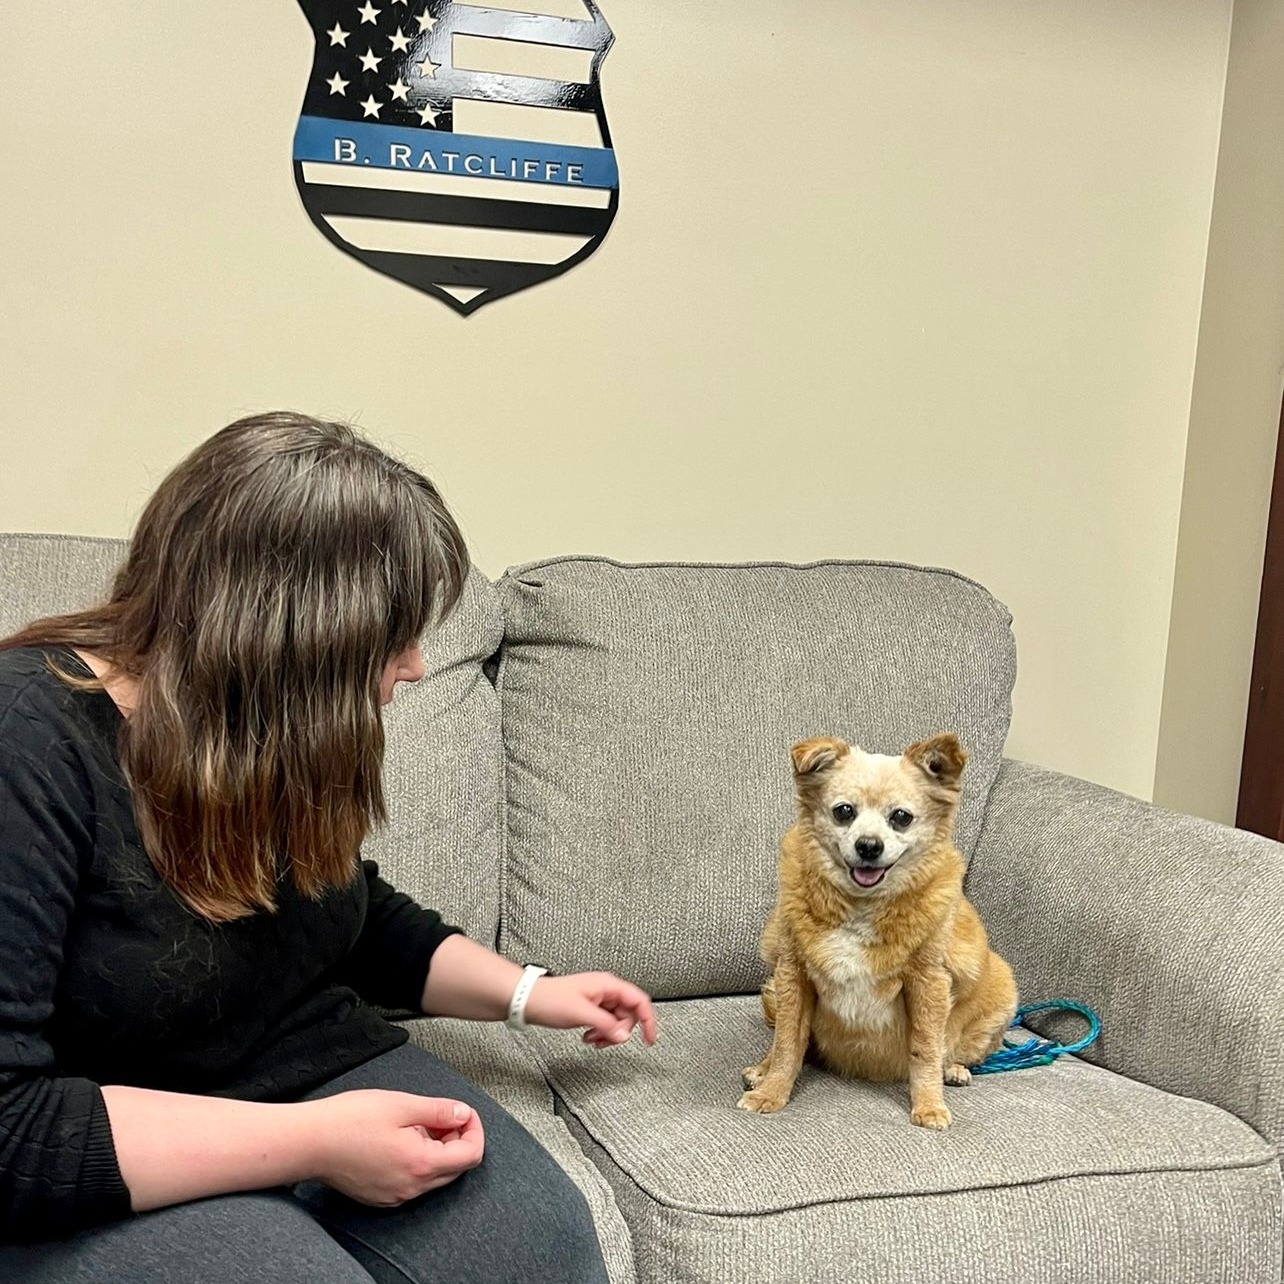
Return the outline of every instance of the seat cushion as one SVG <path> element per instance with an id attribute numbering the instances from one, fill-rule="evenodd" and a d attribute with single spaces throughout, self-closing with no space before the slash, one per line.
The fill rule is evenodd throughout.
<path id="1" fill-rule="evenodd" d="M 389 825 L 369 837 L 362 854 L 377 860 L 388 880 L 489 945 L 497 940 L 499 905 L 498 835 L 502 768 L 498 699 L 482 665 L 498 648 L 503 626 L 494 586 L 474 568 L 458 608 L 441 629 L 424 639 L 425 680 L 410 687 L 402 686 L 386 715 L 385 789 L 390 815 Z M 0 534 L 0 637 L 37 617 L 80 609 L 104 597 L 127 545 L 121 540 L 56 535 Z"/>
<path id="2" fill-rule="evenodd" d="M 507 766 L 504 946 L 513 957 L 536 959 L 563 971 L 588 968 L 621 971 L 662 997 L 751 991 L 762 981 L 757 942 L 774 894 L 778 841 L 795 816 L 789 747 L 807 736 L 834 733 L 873 751 L 896 752 L 934 731 L 956 731 L 970 754 L 956 838 L 965 855 L 973 849 L 1008 727 L 1015 668 L 1009 613 L 979 585 L 950 572 L 878 563 L 628 566 L 598 558 L 568 558 L 511 569 L 498 584 L 505 615 L 505 641 L 499 676 Z"/>
<path id="3" fill-rule="evenodd" d="M 874 1279 L 890 1284 L 948 1280 L 1114 1284 L 1124 1280 L 1273 1281 L 1278 1278 L 1281 1240 L 1280 1173 L 1273 1149 L 1239 1119 L 1201 1102 L 1166 1094 L 1079 1061 L 979 1078 L 966 1088 L 946 1090 L 955 1125 L 941 1134 L 910 1125 L 906 1085 L 857 1083 L 805 1066 L 790 1104 L 774 1117 L 738 1111 L 740 1068 L 760 1059 L 771 1041 L 756 998 L 725 998 L 661 1004 L 659 1043 L 595 1053 L 532 1030 L 528 1036 L 573 1131 L 613 1187 L 633 1236 L 639 1279 L 671 1282 L 741 1280 L 789 1282 Z"/>

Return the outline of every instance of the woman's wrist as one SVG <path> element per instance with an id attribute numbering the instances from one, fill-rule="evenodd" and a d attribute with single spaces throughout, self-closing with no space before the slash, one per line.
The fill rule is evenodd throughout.
<path id="1" fill-rule="evenodd" d="M 549 970 L 539 965 L 527 964 L 522 970 L 509 1001 L 506 1017 L 506 1024 L 511 1028 L 524 1028 L 528 1023 L 526 1015 L 527 1006 L 535 987 Z"/>

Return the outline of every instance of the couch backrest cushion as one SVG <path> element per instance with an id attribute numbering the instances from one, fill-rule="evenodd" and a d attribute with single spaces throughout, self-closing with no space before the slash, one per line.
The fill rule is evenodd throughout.
<path id="1" fill-rule="evenodd" d="M 1008 727 L 1016 661 L 1008 611 L 977 584 L 947 571 L 874 563 L 631 566 L 596 558 L 564 558 L 511 569 L 498 584 L 506 618 L 499 680 L 507 770 L 502 948 L 511 956 L 566 970 L 612 969 L 667 997 L 750 991 L 762 980 L 757 941 L 774 896 L 779 838 L 795 817 L 789 747 L 808 736 L 833 733 L 874 752 L 899 752 L 916 738 L 947 729 L 958 733 L 970 755 L 956 837 L 965 856 L 973 848 Z"/>
<path id="2" fill-rule="evenodd" d="M 493 946 L 499 926 L 499 819 L 502 766 L 498 698 L 482 667 L 498 648 L 503 627 L 495 587 L 474 569 L 456 613 L 424 642 L 425 680 L 413 686 L 402 686 L 386 715 L 385 789 L 390 813 L 390 824 L 367 841 L 362 855 L 375 859 L 390 882 L 466 929 L 475 938 Z M 68 536 L 0 534 L 0 637 L 37 617 L 78 609 L 104 596 L 126 547 L 122 541 Z"/>
<path id="3" fill-rule="evenodd" d="M 497 692 L 482 668 L 500 647 L 502 620 L 495 587 L 474 567 L 458 607 L 440 630 L 424 638 L 425 678 L 417 684 L 401 686 L 386 713 L 385 790 L 390 823 L 365 843 L 362 855 L 375 859 L 390 882 L 492 948 L 497 942 L 500 906 L 500 827 L 503 765 Z"/>

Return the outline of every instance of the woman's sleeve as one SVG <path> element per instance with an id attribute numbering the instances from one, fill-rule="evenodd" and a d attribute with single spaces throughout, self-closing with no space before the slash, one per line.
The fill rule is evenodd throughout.
<path id="1" fill-rule="evenodd" d="M 87 1080 L 60 1076 L 51 1046 L 46 1039 L 81 862 L 92 846 L 92 793 L 57 713 L 34 708 L 21 691 L 0 690 L 0 1242 L 49 1238 L 130 1214 L 130 1198 L 117 1162 L 107 1111 L 99 1086 Z"/>
<path id="2" fill-rule="evenodd" d="M 386 1008 L 415 1013 L 422 1012 L 422 995 L 432 955 L 444 939 L 462 930 L 444 923 L 439 913 L 422 907 L 410 897 L 396 890 L 380 876 L 376 862 L 365 859 L 362 864 L 367 886 L 368 906 L 361 934 L 339 972 L 342 981 L 351 986 L 366 1001 Z"/>

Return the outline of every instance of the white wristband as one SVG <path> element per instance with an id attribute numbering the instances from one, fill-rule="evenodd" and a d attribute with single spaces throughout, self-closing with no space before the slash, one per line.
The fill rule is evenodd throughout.
<path id="1" fill-rule="evenodd" d="M 533 965 L 526 965 L 518 981 L 509 1004 L 506 1023 L 509 1027 L 519 1029 L 526 1027 L 525 1009 L 535 982 L 547 973 L 548 969 Z"/>

